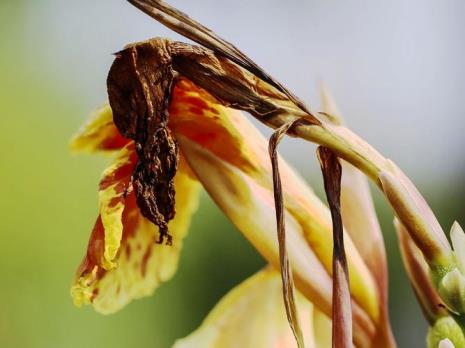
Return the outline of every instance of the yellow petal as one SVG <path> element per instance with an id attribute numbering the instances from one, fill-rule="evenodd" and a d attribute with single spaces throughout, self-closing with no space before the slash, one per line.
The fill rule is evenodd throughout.
<path id="1" fill-rule="evenodd" d="M 237 347 L 250 348 L 296 348 L 295 339 L 287 321 L 283 303 L 280 274 L 272 268 L 267 268 L 254 275 L 232 290 L 218 303 L 198 329 L 189 336 L 176 342 L 173 348 L 233 348 Z M 300 320 L 302 324 L 305 343 L 307 348 L 316 347 L 314 342 L 312 317 L 313 305 L 301 295 L 297 293 L 296 302 L 299 309 Z"/>
<path id="2" fill-rule="evenodd" d="M 189 169 L 182 156 L 179 169 L 175 177 L 176 197 L 176 207 L 177 213 L 174 219 L 169 222 L 169 230 L 173 237 L 173 246 L 157 244 L 158 228 L 139 213 L 133 192 L 128 194 L 124 203 L 124 211 L 121 219 L 123 227 L 121 243 L 115 254 L 114 262 L 116 267 L 106 271 L 103 266 L 98 264 L 94 252 L 102 244 L 103 232 L 99 232 L 98 223 L 89 243 L 88 253 L 80 268 L 76 282 L 71 291 L 74 300 L 77 306 L 91 302 L 96 310 L 105 314 L 116 312 L 132 300 L 146 296 L 151 295 L 160 284 L 170 279 L 174 274 L 177 268 L 182 242 L 186 235 L 193 214 L 197 208 L 200 186 Z M 105 235 L 105 246 L 108 239 Z M 115 240 L 119 239 L 114 235 Z"/>
<path id="3" fill-rule="evenodd" d="M 192 169 L 216 203 L 254 246 L 271 263 L 277 267 L 277 243 L 272 184 L 271 166 L 267 149 L 267 142 L 254 126 L 239 112 L 224 107 L 207 94 L 187 81 L 183 80 L 176 87 L 172 98 L 171 125 Z M 327 208 L 304 182 L 284 161 L 280 160 L 288 230 L 288 249 L 299 289 L 305 295 L 326 314 L 331 314 L 331 298 L 332 246 L 331 219 Z M 355 301 L 354 310 L 355 326 L 365 327 L 366 333 L 373 329 L 373 323 L 379 320 L 379 308 L 378 295 L 375 281 L 349 237 L 345 236 L 351 282 L 351 292 Z"/>
<path id="4" fill-rule="evenodd" d="M 129 143 L 129 140 L 122 137 L 113 122 L 113 118 L 112 111 L 109 105 L 105 104 L 91 115 L 90 119 L 87 124 L 84 125 L 72 139 L 70 145 L 72 151 L 77 152 L 86 152 L 109 151 L 117 150 Z"/>
<path id="5" fill-rule="evenodd" d="M 218 206 L 222 209 L 236 226 L 263 256 L 276 267 L 279 267 L 273 195 L 270 190 L 261 186 L 254 180 L 235 167 L 219 159 L 210 152 L 182 137 L 178 137 L 179 143 L 189 161 L 193 166 L 194 171 Z M 286 217 L 288 254 L 292 265 L 297 286 L 301 292 L 323 311 L 328 315 L 331 311 L 331 299 L 332 285 L 330 275 L 318 258 L 305 239 L 301 223 L 288 213 Z M 370 340 L 363 335 L 372 335 L 374 328 L 370 317 L 361 307 L 364 303 L 360 305 L 354 302 L 354 324 L 356 328 L 355 333 L 360 340 Z"/>
<path id="6" fill-rule="evenodd" d="M 250 138 L 248 142 L 243 142 L 243 135 L 241 131 L 243 121 L 247 127 L 248 123 L 239 112 L 235 112 L 222 106 L 204 90 L 197 87 L 191 82 L 181 78 L 175 86 L 170 107 L 170 128 L 174 130 L 176 136 L 182 136 L 199 144 L 223 160 L 237 167 L 248 173 L 259 172 L 263 163 L 271 170 L 270 164 L 266 160 L 268 156 L 266 144 L 262 140 L 260 133 L 256 132 L 260 137 L 256 140 Z"/>
<path id="7" fill-rule="evenodd" d="M 104 231 L 104 253 L 102 261 L 102 266 L 107 270 L 116 267 L 114 260 L 119 250 L 123 232 L 123 225 L 122 216 L 125 208 L 126 196 L 130 187 L 130 180 L 136 161 L 136 157 L 133 144 L 129 144 L 120 151 L 115 163 L 105 170 L 100 181 L 99 194 L 99 207 L 100 215 Z"/>
<path id="8" fill-rule="evenodd" d="M 313 313 L 313 326 L 315 335 L 315 347 L 319 348 L 322 347 L 332 347 L 332 324 L 331 319 L 320 311 L 314 306 Z"/>

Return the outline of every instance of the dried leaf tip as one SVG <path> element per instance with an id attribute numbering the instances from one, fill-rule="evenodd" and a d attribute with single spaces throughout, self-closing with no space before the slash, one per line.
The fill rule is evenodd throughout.
<path id="1" fill-rule="evenodd" d="M 341 181 L 342 173 L 342 168 L 337 157 L 330 149 L 323 147 L 318 147 L 318 155 L 323 175 L 326 194 L 331 213 L 333 225 L 333 301 L 332 320 L 333 324 L 332 331 L 332 344 L 333 348 L 347 348 L 352 347 L 352 322 L 351 297 L 349 287 L 349 282 L 347 262 L 344 247 L 342 218 L 340 208 Z"/>
<path id="2" fill-rule="evenodd" d="M 300 121 L 298 119 L 287 123 L 275 131 L 271 137 L 269 143 L 269 152 L 272 164 L 273 178 L 274 195 L 276 214 L 280 264 L 284 303 L 289 324 L 292 330 L 299 348 L 305 347 L 301 328 L 299 322 L 297 308 L 295 304 L 294 287 L 292 271 L 287 253 L 286 244 L 286 236 L 284 210 L 283 196 L 281 180 L 279 170 L 277 147 L 283 136 L 295 125 Z"/>

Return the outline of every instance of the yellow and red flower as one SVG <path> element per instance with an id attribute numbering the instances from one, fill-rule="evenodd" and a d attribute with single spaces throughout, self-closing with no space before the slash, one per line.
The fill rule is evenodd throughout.
<path id="1" fill-rule="evenodd" d="M 179 342 L 177 347 L 195 346 L 196 339 L 202 338 L 202 347 L 227 347 L 226 338 L 230 329 L 236 329 L 236 342 L 244 337 L 244 346 L 262 347 L 292 347 L 291 332 L 286 323 L 284 308 L 279 302 L 269 318 L 261 311 L 280 299 L 279 274 L 273 269 L 279 269 L 278 247 L 276 233 L 271 165 L 268 157 L 267 142 L 257 129 L 238 111 L 227 108 L 205 91 L 182 77 L 175 83 L 169 108 L 170 118 L 168 126 L 175 137 L 180 149 L 179 169 L 175 177 L 176 199 L 176 216 L 168 225 L 173 238 L 173 246 L 157 244 L 158 227 L 143 217 L 137 205 L 131 182 L 131 177 L 137 158 L 133 141 L 122 137 L 114 124 L 111 108 L 107 105 L 98 110 L 93 120 L 83 128 L 73 140 L 72 147 L 76 151 L 99 152 L 116 152 L 115 161 L 103 174 L 99 188 L 99 214 L 89 241 L 87 252 L 78 270 L 71 294 L 76 305 L 92 304 L 97 311 L 104 313 L 115 312 L 134 299 L 150 295 L 162 283 L 169 280 L 176 271 L 183 240 L 187 233 L 191 219 L 197 208 L 200 190 L 202 186 L 235 225 L 271 265 L 235 289 L 222 301 L 192 338 Z M 304 331 L 309 347 L 316 338 L 320 347 L 326 336 L 314 337 L 313 328 L 322 321 L 327 329 L 330 320 L 319 320 L 331 314 L 332 254 L 331 219 L 327 208 L 306 184 L 284 161 L 280 159 L 287 227 L 288 251 L 298 290 L 302 295 L 298 300 L 302 305 Z M 353 221 L 352 225 L 367 230 L 345 233 L 353 308 L 354 340 L 358 347 L 389 346 L 389 327 L 386 310 L 386 275 L 379 276 L 385 267 L 384 253 L 378 231 L 368 230 L 376 225 L 372 221 L 364 224 L 362 216 L 356 216 L 358 223 Z M 246 337 L 246 332 L 238 318 L 245 316 L 258 328 L 270 325 L 271 339 L 258 342 Z M 364 208 L 368 199 L 349 192 L 345 199 L 353 199 Z M 350 238 L 363 232 L 374 248 L 366 249 L 362 238 Z M 254 305 L 250 304 L 257 293 L 264 297 Z"/>

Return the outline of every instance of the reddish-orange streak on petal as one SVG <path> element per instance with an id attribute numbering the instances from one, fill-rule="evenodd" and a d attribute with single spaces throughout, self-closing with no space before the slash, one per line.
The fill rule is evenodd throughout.
<path id="1" fill-rule="evenodd" d="M 106 139 L 100 145 L 99 149 L 106 150 L 118 150 L 123 147 L 129 142 L 128 139 L 124 138 L 115 127 L 115 131 L 113 135 L 113 137 Z"/>
<path id="2" fill-rule="evenodd" d="M 100 214 L 97 219 L 89 239 L 86 255 L 80 265 L 77 271 L 77 277 L 79 277 L 92 272 L 95 267 L 98 266 L 97 279 L 100 279 L 107 272 L 103 267 L 102 261 L 104 252 L 104 230 Z M 135 233 L 138 223 L 138 221 L 141 217 L 137 207 L 134 193 L 132 192 L 127 195 L 125 202 L 125 207 L 122 218 L 123 224 L 123 229 L 122 244 Z M 126 249 L 126 252 L 130 254 L 130 250 Z M 143 270 L 143 264 L 142 266 L 141 270 Z"/>
<path id="3" fill-rule="evenodd" d="M 86 255 L 78 268 L 77 273 L 77 277 L 87 273 L 91 273 L 95 266 L 98 266 L 103 256 L 104 248 L 104 231 L 100 215 L 99 215 L 96 221 L 89 240 Z"/>
<path id="4" fill-rule="evenodd" d="M 137 156 L 134 150 L 134 146 L 132 145 L 127 149 L 131 151 L 131 153 L 127 164 L 123 166 L 118 167 L 118 168 L 102 178 L 99 184 L 99 189 L 103 190 L 107 188 L 112 185 L 117 184 L 116 188 L 118 193 L 124 192 L 119 190 L 128 188 L 129 183 L 135 164 L 137 160 Z"/>
<path id="5" fill-rule="evenodd" d="M 99 186 L 99 190 L 104 190 L 113 185 L 114 185 L 115 195 L 110 201 L 109 206 L 115 206 L 119 203 L 124 203 L 124 208 L 122 216 L 123 231 L 122 240 L 123 241 L 132 235 L 136 229 L 137 223 L 138 212 L 134 194 L 130 189 L 130 179 L 137 157 L 133 146 L 129 144 L 128 149 L 130 153 L 128 162 L 124 165 L 119 167 L 115 170 L 107 173 L 109 175 L 104 175 L 101 180 Z M 87 252 L 85 257 L 77 271 L 77 277 L 91 273 L 97 265 L 97 279 L 100 279 L 106 272 L 103 267 L 103 263 L 105 246 L 105 230 L 102 221 L 101 215 L 99 214 L 88 243 Z"/>
<path id="6" fill-rule="evenodd" d="M 241 133 L 231 134 L 231 130 L 235 128 L 229 126 L 239 121 L 235 119 L 235 114 L 231 113 L 226 117 L 220 117 L 218 108 L 211 107 L 219 102 L 212 98 L 210 94 L 194 85 L 191 81 L 180 79 L 174 88 L 169 111 L 170 113 L 170 127 L 177 135 L 181 135 L 201 145 L 219 157 L 235 166 L 239 167 L 244 171 L 249 172 L 256 169 L 260 161 L 244 144 Z"/>

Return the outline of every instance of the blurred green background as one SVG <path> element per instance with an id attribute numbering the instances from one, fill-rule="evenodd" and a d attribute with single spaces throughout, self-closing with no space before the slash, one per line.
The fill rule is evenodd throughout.
<path id="1" fill-rule="evenodd" d="M 132 40 L 140 40 L 157 35 L 176 37 L 128 6 L 124 2 L 98 1 L 63 2 L 55 1 L 16 1 L 0 0 L 0 7 L 0 198 L 0 347 L 33 347 L 169 347 L 175 339 L 186 335 L 194 329 L 217 301 L 233 286 L 260 268 L 264 262 L 205 195 L 186 242 L 179 270 L 173 281 L 161 287 L 153 297 L 134 302 L 118 314 L 107 316 L 96 314 L 91 308 L 75 309 L 68 294 L 75 270 L 83 255 L 97 209 L 96 183 L 107 161 L 99 157 L 74 157 L 69 154 L 67 146 L 70 137 L 86 118 L 87 114 L 105 98 L 105 76 L 112 57 L 108 55 Z M 361 134 L 395 159 L 398 153 L 401 167 L 407 167 L 447 231 L 455 218 L 464 224 L 465 184 L 463 180 L 464 166 L 462 139 L 442 137 L 443 148 L 426 136 L 434 123 L 422 134 L 421 128 L 409 127 L 407 133 L 412 142 L 413 149 L 403 141 L 404 127 L 397 134 L 385 135 L 391 125 L 386 121 L 376 121 L 377 113 L 354 108 L 348 98 L 357 94 L 370 100 L 371 105 L 383 110 L 383 100 L 367 96 L 367 90 L 349 91 L 349 77 L 343 75 L 341 83 L 336 77 L 330 77 L 330 83 L 341 97 L 350 92 L 344 101 L 346 114 L 364 112 L 354 123 Z M 402 267 L 392 225 L 392 213 L 376 192 L 377 207 L 385 234 L 390 266 L 390 306 L 392 322 L 400 347 L 423 347 L 426 326 L 411 291 Z M 314 149 L 303 150 L 292 143 L 283 149 L 321 195 L 321 180 L 315 164 L 302 165 Z M 442 116 L 442 135 L 463 130 L 463 105 Z M 190 9 L 177 4 L 209 24 L 209 14 L 217 27 L 222 9 L 212 9 L 209 1 L 200 1 Z M 294 78 L 287 70 L 282 74 L 274 61 L 265 61 L 277 76 L 289 81 L 292 90 Z M 241 25 L 237 39 L 247 48 L 251 41 L 260 41 L 261 32 L 247 40 L 241 34 Z M 462 71 L 449 66 L 457 80 L 462 92 L 465 80 Z M 297 89 L 326 75 L 316 70 L 312 80 L 298 81 Z M 447 116 L 461 114 L 462 124 L 448 124 Z M 372 93 L 388 94 L 379 85 Z M 240 7 L 229 14 L 239 16 L 244 9 Z M 227 26 L 228 37 L 234 39 L 234 31 Z M 252 24 L 250 12 L 243 25 Z M 400 136 L 400 141 L 378 141 Z M 442 166 L 434 158 L 439 158 L 450 166 Z M 270 1 L 268 12 L 279 2 Z M 253 45 L 255 57 L 261 50 Z M 374 122 L 373 128 L 363 128 L 368 123 Z M 432 105 L 423 105 L 421 110 L 428 110 Z M 463 99 L 454 101 L 456 107 Z"/>

